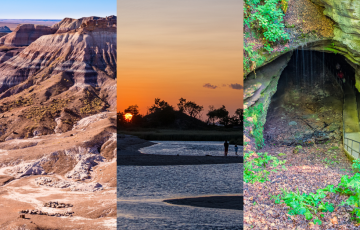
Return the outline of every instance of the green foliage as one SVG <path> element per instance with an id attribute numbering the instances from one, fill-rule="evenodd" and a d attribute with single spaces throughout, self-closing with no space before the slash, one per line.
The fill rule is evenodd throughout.
<path id="1" fill-rule="evenodd" d="M 285 203 L 290 209 L 288 213 L 291 215 L 304 215 L 307 220 L 315 218 L 313 223 L 321 225 L 322 223 L 320 219 L 321 212 L 334 212 L 334 204 L 329 203 L 322 200 L 327 196 L 328 193 L 338 193 L 349 196 L 349 198 L 341 203 L 342 206 L 346 204 L 352 206 L 353 210 L 351 212 L 353 219 L 360 223 L 360 173 L 356 173 L 353 177 L 346 175 L 342 177 L 340 182 L 336 188 L 334 185 L 329 185 L 323 189 L 318 189 L 316 193 L 305 194 L 307 193 L 300 194 L 298 190 L 297 193 L 293 192 L 289 192 L 283 189 L 282 190 L 282 194 L 272 196 L 271 199 L 273 199 L 276 204 Z M 360 167 L 360 160 L 354 160 L 352 167 L 355 170 L 359 171 Z"/>
<path id="2" fill-rule="evenodd" d="M 360 173 L 360 160 L 354 160 L 353 163 L 352 168 L 355 172 Z"/>
<path id="3" fill-rule="evenodd" d="M 338 50 L 328 47 L 325 47 L 325 50 L 332 52 L 335 54 L 339 53 L 338 52 Z"/>
<path id="4" fill-rule="evenodd" d="M 247 11 L 246 11 L 244 23 L 252 28 L 255 28 L 260 31 L 266 40 L 270 42 L 274 42 L 284 40 L 289 40 L 289 34 L 285 32 L 284 28 L 285 26 L 283 22 L 284 13 L 280 6 L 282 1 L 276 0 L 272 0 L 256 1 L 246 0 L 244 6 Z M 258 2 L 258 4 L 254 4 L 254 2 Z"/>
<path id="5" fill-rule="evenodd" d="M 258 51 L 255 51 L 253 47 L 254 47 L 255 44 L 254 43 L 250 43 L 248 44 L 244 44 L 244 53 L 243 64 L 245 72 L 250 72 L 251 70 L 251 65 L 255 65 L 252 67 L 260 66 L 263 64 L 266 59 L 267 58 L 263 56 L 258 53 Z"/>
<path id="6" fill-rule="evenodd" d="M 254 53 L 253 46 L 256 44 L 252 43 L 248 43 L 250 44 L 247 44 L 247 46 L 244 46 L 244 50 L 247 54 L 248 55 L 250 60 L 253 61 L 255 61 L 256 60 L 254 56 L 255 52 Z"/>
<path id="7" fill-rule="evenodd" d="M 264 125 L 262 121 L 261 122 L 261 117 L 265 115 L 264 114 L 263 103 L 259 103 L 258 105 L 247 108 L 244 113 L 244 123 L 245 127 L 253 126 L 252 127 L 251 136 L 255 139 L 255 143 L 257 148 L 261 148 L 264 144 L 263 133 Z"/>
<path id="8" fill-rule="evenodd" d="M 266 42 L 264 45 L 264 48 L 268 51 L 269 51 L 270 54 L 273 50 L 273 48 L 271 48 L 270 44 Z"/>
<path id="9" fill-rule="evenodd" d="M 250 160 L 249 159 L 254 153 L 252 152 L 250 153 L 245 153 L 244 156 L 245 160 L 244 177 L 244 181 L 247 183 L 253 183 L 258 182 L 262 183 L 267 181 L 269 180 L 269 176 L 271 171 L 278 171 L 275 168 L 280 165 L 281 165 L 285 164 L 286 160 L 281 161 L 276 157 L 272 156 L 267 153 L 257 153 L 257 157 L 254 158 Z"/>
<path id="10" fill-rule="evenodd" d="M 275 199 L 274 200 L 276 204 L 284 203 L 290 208 L 288 212 L 291 215 L 304 215 L 307 220 L 312 220 L 315 215 L 314 223 L 318 223 L 321 224 L 318 214 L 322 212 L 334 212 L 334 205 L 330 203 L 321 201 L 325 198 L 327 193 L 333 190 L 333 185 L 324 189 L 319 189 L 316 194 L 312 193 L 308 194 L 305 193 L 301 194 L 297 189 L 297 192 L 293 192 L 282 189 L 282 193 L 276 196 L 272 196 L 271 199 Z"/>
<path id="11" fill-rule="evenodd" d="M 245 0 L 244 9 L 244 25 L 246 25 L 250 28 L 252 37 L 256 39 L 263 38 L 261 39 L 265 40 L 264 49 L 271 53 L 273 50 L 272 46 L 274 42 L 281 42 L 289 40 L 290 36 L 285 30 L 285 26 L 283 20 L 284 15 L 283 11 L 286 12 L 287 6 L 287 0 Z M 257 67 L 262 65 L 266 59 L 266 57 L 253 50 L 254 43 L 246 44 L 245 42 L 244 47 L 244 71 L 248 73 Z M 245 38 L 249 38 L 251 34 L 247 31 L 245 34 Z"/>
<path id="12" fill-rule="evenodd" d="M 353 177 L 349 177 L 346 175 L 341 178 L 341 182 L 340 182 L 336 191 L 342 194 L 348 195 L 350 197 L 345 201 L 343 201 L 342 205 L 345 204 L 349 204 L 347 205 L 353 206 L 353 211 L 350 213 L 353 215 L 353 219 L 360 223 L 360 173 L 356 173 Z M 357 168 L 359 162 L 358 161 L 354 161 L 353 167 Z"/>
<path id="13" fill-rule="evenodd" d="M 278 156 L 286 156 L 286 154 L 284 153 L 279 153 Z"/>
<path id="14" fill-rule="evenodd" d="M 288 0 L 281 0 L 280 2 L 281 6 L 281 10 L 282 9 L 284 13 L 286 13 L 288 8 Z"/>

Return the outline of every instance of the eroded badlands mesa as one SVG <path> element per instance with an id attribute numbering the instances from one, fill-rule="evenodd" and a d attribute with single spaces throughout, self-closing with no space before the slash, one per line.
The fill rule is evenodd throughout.
<path id="1" fill-rule="evenodd" d="M 21 24 L 12 32 L 0 38 L 0 220 L 0 229 L 115 229 L 116 223 L 116 16 L 110 16 L 105 18 L 95 17 L 76 19 L 66 18 L 52 27 L 28 24 Z"/>

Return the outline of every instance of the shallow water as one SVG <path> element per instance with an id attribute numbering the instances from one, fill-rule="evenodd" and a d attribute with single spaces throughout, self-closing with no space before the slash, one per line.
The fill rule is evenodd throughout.
<path id="1" fill-rule="evenodd" d="M 157 144 L 148 147 L 142 148 L 139 150 L 141 153 L 148 154 L 171 155 L 190 155 L 203 156 L 207 155 L 218 156 L 224 156 L 224 142 L 212 141 L 151 141 Z M 234 144 L 229 146 L 228 156 L 235 156 Z M 242 155 L 242 146 L 239 146 L 238 155 Z"/>
<path id="2" fill-rule="evenodd" d="M 227 195 L 242 194 L 242 164 L 219 164 L 217 165 L 193 165 L 189 166 L 185 165 L 173 166 L 118 166 L 118 201 L 117 205 L 118 229 L 229 229 L 242 229 L 243 212 L 238 210 L 233 210 L 184 206 L 173 205 L 163 202 L 163 200 L 190 197 L 214 195 Z"/>

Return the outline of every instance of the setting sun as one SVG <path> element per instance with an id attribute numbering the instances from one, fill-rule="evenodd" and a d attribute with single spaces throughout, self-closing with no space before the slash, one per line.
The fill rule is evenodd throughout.
<path id="1" fill-rule="evenodd" d="M 133 116 L 131 113 L 126 113 L 124 116 L 126 121 L 129 122 L 130 122 Z"/>

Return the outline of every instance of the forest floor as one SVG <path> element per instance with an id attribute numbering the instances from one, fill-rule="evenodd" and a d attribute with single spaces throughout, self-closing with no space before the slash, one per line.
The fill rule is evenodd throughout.
<path id="1" fill-rule="evenodd" d="M 324 201 L 333 203 L 335 208 L 334 212 L 330 212 L 318 213 L 325 215 L 320 218 L 322 225 L 314 225 L 312 221 L 307 221 L 304 215 L 299 215 L 293 216 L 288 214 L 289 208 L 283 203 L 277 205 L 271 197 L 282 193 L 281 189 L 285 189 L 289 191 L 304 193 L 316 193 L 316 189 L 321 189 L 332 184 L 337 186 L 342 176 L 347 175 L 352 176 L 351 163 L 341 148 L 340 144 L 334 143 L 330 143 L 309 147 L 305 147 L 296 154 L 296 147 L 265 147 L 261 152 L 267 152 L 271 155 L 279 158 L 279 160 L 287 160 L 284 165 L 287 169 L 283 169 L 278 165 L 279 172 L 270 172 L 269 181 L 262 183 L 244 183 L 244 202 L 245 206 L 244 223 L 245 228 L 250 229 L 358 229 L 360 226 L 350 219 L 349 207 L 341 206 L 340 203 L 349 197 L 337 194 L 329 193 Z"/>

